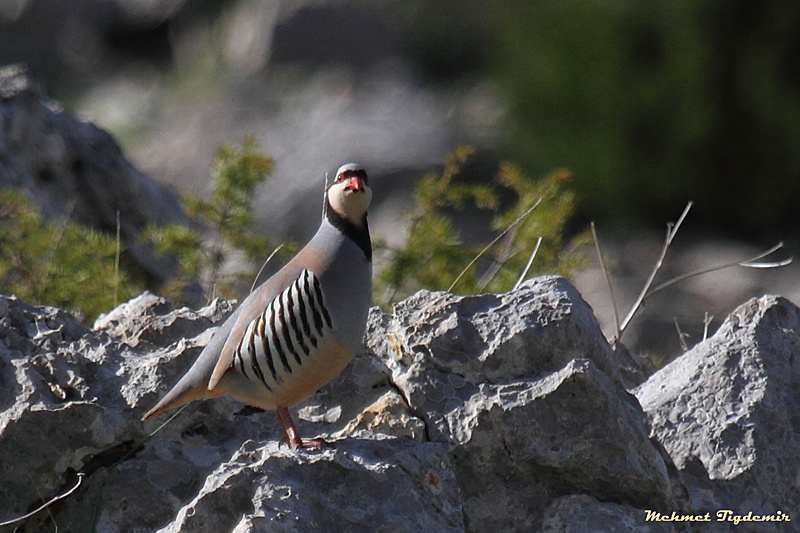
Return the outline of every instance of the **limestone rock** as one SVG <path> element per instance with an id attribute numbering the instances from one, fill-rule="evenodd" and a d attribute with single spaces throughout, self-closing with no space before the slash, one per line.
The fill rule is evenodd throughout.
<path id="1" fill-rule="evenodd" d="M 245 531 L 422 531 L 431 532 L 464 531 L 461 501 L 445 446 L 433 443 L 417 444 L 411 440 L 369 437 L 350 438 L 321 453 L 298 455 L 273 443 L 263 446 L 247 440 L 228 462 L 220 464 L 194 498 L 180 509 L 175 520 L 160 531 L 164 533 L 190 532 Z M 218 512 L 221 505 L 226 512 Z"/>
<path id="2" fill-rule="evenodd" d="M 662 369 L 634 391 L 649 418 L 654 437 L 662 443 L 680 471 L 681 477 L 689 491 L 690 506 L 695 509 L 730 509 L 736 514 L 772 515 L 779 511 L 789 514 L 800 507 L 800 414 L 800 310 L 789 301 L 778 297 L 766 296 L 748 301 L 733 312 L 714 335 Z M 775 531 L 775 524 L 752 523 L 747 526 L 754 531 Z"/>
<path id="3" fill-rule="evenodd" d="M 140 355 L 110 341 L 107 337 L 95 335 L 68 314 L 53 308 L 34 308 L 14 298 L 0 297 L 0 452 L 1 464 L 0 497 L 4 515 L 23 511 L 41 495 L 51 495 L 64 483 L 71 481 L 76 471 L 84 471 L 92 456 L 126 442 L 144 438 L 141 425 L 131 415 L 131 407 L 122 396 L 120 375 L 125 373 L 125 361 Z"/>
<path id="4" fill-rule="evenodd" d="M 131 532 L 228 531 L 594 531 L 598 530 L 679 531 L 682 525 L 644 521 L 647 510 L 703 513 L 725 507 L 740 512 L 792 512 L 797 506 L 798 436 L 796 351 L 799 310 L 784 300 L 772 297 L 750 302 L 733 314 L 713 338 L 662 370 L 635 391 L 648 412 L 624 389 L 612 352 L 579 294 L 562 278 L 542 276 L 507 294 L 464 297 L 424 291 L 397 305 L 391 315 L 372 309 L 364 350 L 341 375 L 294 411 L 302 436 L 324 436 L 333 446 L 321 452 L 293 451 L 279 444 L 282 434 L 274 416 L 224 398 L 198 403 L 145 425 L 139 418 L 184 373 L 233 306 L 219 299 L 201 310 L 178 309 L 155 295 L 145 293 L 100 318 L 90 330 L 61 310 L 27 305 L 15 298 L 0 297 L 0 522 L 18 516 L 75 485 L 78 472 L 84 474 L 79 489 L 27 523 L 26 528 L 67 531 Z M 690 526 L 691 531 L 726 531 L 729 523 Z"/>
<path id="5" fill-rule="evenodd" d="M 370 318 L 368 346 L 381 357 L 411 409 L 425 420 L 431 440 L 452 444 L 457 479 L 464 492 L 466 517 L 472 530 L 529 530 L 541 521 L 544 502 L 567 493 L 584 492 L 600 498 L 640 505 L 666 505 L 671 498 L 666 466 L 649 439 L 643 413 L 636 400 L 623 389 L 611 349 L 602 336 L 590 308 L 562 277 L 542 277 L 528 282 L 512 293 L 464 298 L 445 293 L 422 292 L 396 305 L 392 316 L 382 316 L 376 310 Z"/>
<path id="6" fill-rule="evenodd" d="M 573 495 L 556 499 L 545 510 L 541 533 L 585 533 L 622 531 L 630 533 L 667 533 L 676 531 L 669 522 L 646 522 L 645 517 L 645 512 L 631 507 L 608 502 L 602 502 L 590 496 L 584 495 Z"/>

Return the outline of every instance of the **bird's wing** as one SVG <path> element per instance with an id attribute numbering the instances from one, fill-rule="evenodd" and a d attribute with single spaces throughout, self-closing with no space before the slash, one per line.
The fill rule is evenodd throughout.
<path id="1" fill-rule="evenodd" d="M 203 350 L 193 365 L 171 390 L 150 410 L 143 416 L 144 421 L 155 417 L 167 410 L 175 408 L 195 400 L 211 398 L 227 392 L 215 388 L 230 365 L 234 349 L 250 322 L 259 315 L 283 288 L 286 280 L 292 281 L 297 275 L 296 269 L 287 264 L 284 268 L 263 284 L 243 301 L 237 309 L 217 331 L 211 341 Z"/>
<path id="2" fill-rule="evenodd" d="M 215 388 L 231 364 L 236 347 L 243 337 L 250 323 L 257 319 L 272 302 L 275 297 L 284 289 L 287 284 L 292 282 L 296 276 L 295 272 L 282 270 L 252 293 L 243 301 L 239 315 L 228 334 L 225 343 L 222 347 L 207 386 L 209 391 Z"/>

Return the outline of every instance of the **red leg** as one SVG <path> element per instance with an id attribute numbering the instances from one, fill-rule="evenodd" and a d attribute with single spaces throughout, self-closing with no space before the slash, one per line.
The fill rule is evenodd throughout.
<path id="1" fill-rule="evenodd" d="M 286 406 L 277 406 L 276 411 L 278 421 L 285 433 L 289 446 L 294 450 L 302 447 L 307 448 L 315 448 L 319 450 L 324 449 L 328 443 L 322 438 L 308 439 L 304 441 L 300 438 L 288 409 Z"/>

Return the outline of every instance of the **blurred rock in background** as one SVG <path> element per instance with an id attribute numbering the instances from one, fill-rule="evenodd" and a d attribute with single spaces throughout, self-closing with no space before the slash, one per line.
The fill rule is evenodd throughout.
<path id="1" fill-rule="evenodd" d="M 92 229 L 118 236 L 125 250 L 124 259 L 138 276 L 156 287 L 171 276 L 175 268 L 175 262 L 153 253 L 152 249 L 139 240 L 139 234 L 146 225 L 185 221 L 184 213 L 175 196 L 130 164 L 111 135 L 90 122 L 78 120 L 52 102 L 47 104 L 44 89 L 28 76 L 22 65 L 0 66 L 0 115 L 3 127 L 0 131 L 0 189 L 12 188 L 24 191 L 28 200 L 39 206 L 45 217 L 62 220 L 72 220 Z M 0 212 L 0 221 L 11 215 Z"/>

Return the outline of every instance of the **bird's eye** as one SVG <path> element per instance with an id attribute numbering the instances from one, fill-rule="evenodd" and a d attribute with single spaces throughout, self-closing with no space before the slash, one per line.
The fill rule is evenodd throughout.
<path id="1" fill-rule="evenodd" d="M 338 183 L 343 181 L 345 177 L 343 173 L 337 175 L 335 181 L 336 182 Z"/>

